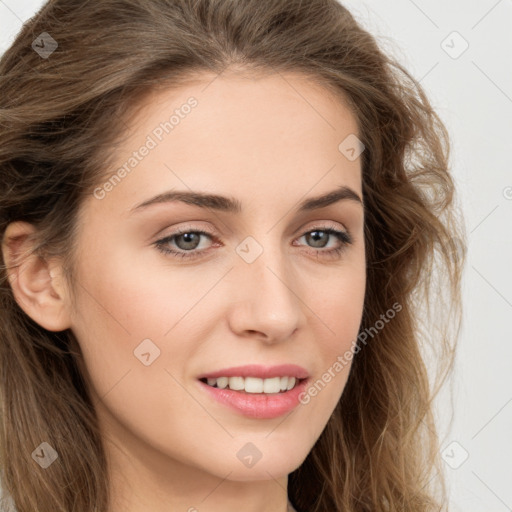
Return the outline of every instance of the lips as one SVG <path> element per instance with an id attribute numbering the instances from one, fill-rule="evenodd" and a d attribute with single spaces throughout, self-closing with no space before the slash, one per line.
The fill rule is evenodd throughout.
<path id="1" fill-rule="evenodd" d="M 301 404 L 300 397 L 304 394 L 310 380 L 308 377 L 298 382 L 298 383 L 293 389 L 280 393 L 269 394 L 263 393 L 247 393 L 228 389 L 220 389 L 209 385 L 199 380 L 198 383 L 199 389 L 206 394 L 209 398 L 214 400 L 222 406 L 236 413 L 249 418 L 258 419 L 270 419 L 279 417 L 290 412 Z"/>
<path id="2" fill-rule="evenodd" d="M 283 376 L 294 377 L 300 380 L 305 379 L 309 377 L 309 372 L 304 368 L 294 364 L 285 364 L 270 366 L 268 366 L 254 364 L 232 367 L 222 369 L 202 374 L 196 378 L 201 379 L 225 377 L 254 377 L 264 379 L 276 377 L 285 377 Z"/>

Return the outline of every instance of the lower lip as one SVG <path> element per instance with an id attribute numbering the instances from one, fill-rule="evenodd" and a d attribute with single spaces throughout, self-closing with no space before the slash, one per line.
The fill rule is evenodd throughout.
<path id="1" fill-rule="evenodd" d="M 213 398 L 219 402 L 239 412 L 248 417 L 260 419 L 269 419 L 278 417 L 287 413 L 296 407 L 300 402 L 299 397 L 305 390 L 309 379 L 304 379 L 292 389 L 288 391 L 274 394 L 256 393 L 244 393 L 228 389 L 222 389 L 213 387 L 201 381 L 198 381 L 202 388 Z"/>

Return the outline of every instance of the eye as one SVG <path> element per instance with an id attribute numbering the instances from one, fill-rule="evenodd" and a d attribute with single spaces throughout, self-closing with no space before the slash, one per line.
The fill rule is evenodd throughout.
<path id="1" fill-rule="evenodd" d="M 162 253 L 184 258 L 196 257 L 198 255 L 196 251 L 201 237 L 215 238 L 214 236 L 206 231 L 200 230 L 185 229 L 183 230 L 178 230 L 177 232 L 155 242 L 156 248 L 162 252 Z M 176 250 L 169 247 L 170 243 L 174 241 L 179 250 Z"/>
<path id="2" fill-rule="evenodd" d="M 182 258 L 193 258 L 200 257 L 201 253 L 208 251 L 208 249 L 201 250 L 197 250 L 202 237 L 206 237 L 216 241 L 216 238 L 214 235 L 206 231 L 186 228 L 178 231 L 153 243 L 159 251 L 167 255 Z M 344 249 L 353 242 L 349 232 L 339 230 L 329 226 L 322 226 L 310 230 L 303 234 L 300 238 L 306 237 L 307 243 L 311 243 L 314 254 L 330 257 L 335 257 L 341 254 Z M 326 250 L 322 250 L 328 245 L 329 240 L 334 237 L 339 243 L 334 247 Z M 178 250 L 172 248 L 173 243 Z"/>
<path id="3" fill-rule="evenodd" d="M 302 235 L 308 242 L 313 244 L 312 247 L 322 249 L 327 246 L 329 239 L 335 238 L 339 244 L 327 250 L 315 251 L 318 255 L 320 253 L 325 256 L 332 256 L 334 257 L 340 255 L 345 248 L 352 243 L 352 239 L 348 232 L 338 230 L 331 227 L 320 227 L 309 231 Z"/>

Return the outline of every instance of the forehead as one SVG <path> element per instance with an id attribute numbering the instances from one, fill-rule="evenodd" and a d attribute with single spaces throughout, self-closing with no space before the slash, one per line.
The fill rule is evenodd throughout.
<path id="1" fill-rule="evenodd" d="M 110 200 L 121 199 L 120 190 L 128 203 L 138 202 L 146 196 L 174 188 L 228 193 L 238 197 L 242 186 L 255 192 L 263 188 L 269 196 L 287 194 L 298 199 L 314 186 L 317 193 L 336 185 L 346 185 L 361 191 L 359 159 L 350 162 L 340 151 L 339 146 L 347 137 L 358 135 L 357 121 L 341 94 L 337 95 L 305 75 L 297 73 L 251 74 L 230 71 L 219 75 L 204 73 L 180 87 L 155 91 L 146 97 L 129 121 L 129 131 L 117 148 L 113 164 L 105 174 L 106 179 L 124 167 L 122 183 L 109 193 Z"/>

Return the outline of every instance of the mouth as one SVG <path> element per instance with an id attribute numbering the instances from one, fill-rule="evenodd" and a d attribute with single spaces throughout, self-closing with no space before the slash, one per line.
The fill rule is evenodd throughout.
<path id="1" fill-rule="evenodd" d="M 284 394 L 300 385 L 307 379 L 305 378 L 300 379 L 295 377 L 288 376 L 268 378 L 266 379 L 251 377 L 233 376 L 235 377 L 201 378 L 199 380 L 210 387 L 218 389 L 224 389 L 238 392 L 243 394 L 272 395 Z"/>
<path id="2" fill-rule="evenodd" d="M 286 368 L 281 368 L 282 373 L 276 375 L 277 370 L 275 368 L 268 371 L 260 378 L 251 376 L 252 370 L 245 367 L 240 373 L 245 372 L 245 376 L 240 376 L 238 370 L 232 368 L 225 371 L 232 374 L 228 377 L 221 371 L 216 372 L 216 376 L 210 375 L 197 377 L 197 381 L 200 388 L 211 399 L 245 417 L 256 419 L 270 419 L 279 417 L 290 412 L 301 403 L 300 397 L 304 394 L 311 378 L 306 370 L 301 370 L 302 374 L 289 376 Z M 298 373 L 295 369 L 288 367 L 288 371 Z M 269 378 L 268 373 L 274 373 Z"/>

